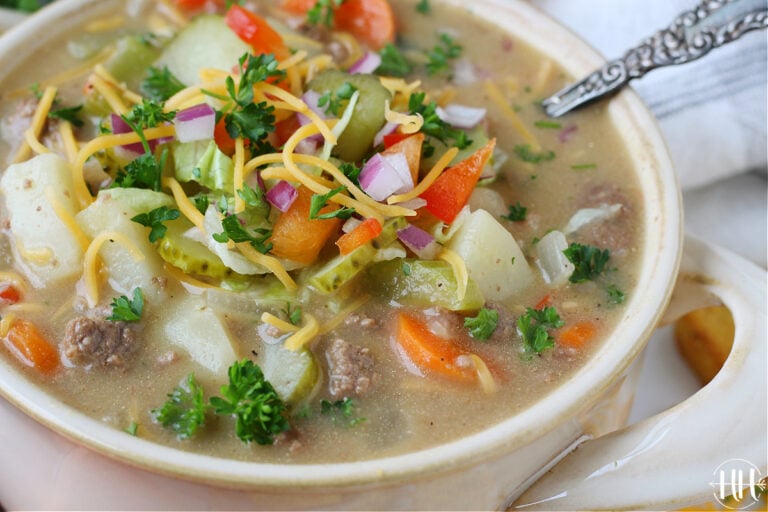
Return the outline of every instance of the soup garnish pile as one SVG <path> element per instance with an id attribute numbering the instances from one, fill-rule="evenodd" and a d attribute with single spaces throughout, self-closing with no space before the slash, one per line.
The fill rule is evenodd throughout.
<path id="1" fill-rule="evenodd" d="M 91 18 L 83 27 L 54 41 L 2 80 L 0 156 L 8 163 L 0 179 L 3 229 L 0 275 L 0 354 L 53 395 L 89 415 L 133 435 L 183 449 L 235 459 L 280 462 L 325 462 L 357 460 L 417 450 L 473 433 L 521 411 L 562 384 L 591 357 L 619 320 L 636 278 L 643 227 L 639 190 L 621 143 L 601 106 L 556 121 L 546 118 L 538 103 L 568 79 L 556 66 L 505 31 L 472 15 L 426 0 L 319 0 L 247 1 L 161 0 Z"/>

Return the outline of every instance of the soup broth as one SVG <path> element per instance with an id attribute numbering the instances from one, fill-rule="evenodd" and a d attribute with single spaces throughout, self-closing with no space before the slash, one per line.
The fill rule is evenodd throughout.
<path id="1" fill-rule="evenodd" d="M 624 313 L 622 302 L 633 291 L 643 230 L 641 204 L 633 169 L 602 105 L 555 120 L 547 118 L 538 103 L 569 80 L 557 66 L 496 26 L 473 17 L 472 10 L 406 0 L 390 0 L 398 37 L 350 28 L 344 7 L 314 15 L 275 7 L 276 2 L 246 2 L 244 23 L 266 22 L 281 41 L 242 41 L 244 30 L 213 1 L 198 10 L 147 7 L 134 17 L 126 13 L 99 19 L 47 46 L 0 82 L 2 129 L 0 156 L 9 165 L 3 177 L 2 302 L 2 357 L 10 359 L 56 398 L 126 433 L 178 448 L 232 459 L 300 463 L 362 460 L 423 449 L 473 433 L 518 413 L 561 385 L 596 352 Z M 157 124 L 164 138 L 148 152 L 148 143 L 132 153 L 115 140 L 121 117 L 147 98 L 149 68 L 200 74 L 165 100 L 166 112 L 210 103 L 220 121 L 239 109 L 247 120 L 255 117 L 243 104 L 274 106 L 259 145 L 234 128 L 181 143 L 179 116 Z M 267 430 L 248 439 L 233 416 L 211 397 L 226 397 L 234 363 L 255 362 L 277 391 Z M 226 79 L 242 92 L 248 64 L 266 45 L 284 65 L 283 75 L 255 80 L 253 97 L 238 104 L 227 89 Z M 385 173 L 372 163 L 384 157 L 386 172 L 414 155 L 407 145 L 420 138 L 410 185 L 390 189 L 380 198 L 373 182 Z M 185 36 L 223 45 L 209 55 L 241 55 L 233 48 L 250 45 L 251 58 L 201 65 L 210 56 L 184 54 Z M 285 232 L 290 214 L 313 196 L 332 219 L 297 221 Z M 126 181 L 139 159 L 153 159 L 160 186 Z M 57 100 L 45 123 L 32 120 L 52 86 Z M 282 182 L 299 196 L 288 204 L 271 193 Z M 324 152 L 327 134 L 348 121 L 336 147 Z M 383 63 L 354 75 L 348 70 L 379 54 Z M 189 391 L 191 378 L 201 389 L 197 409 Z M 343 256 L 335 242 L 345 237 L 353 251 Z M 60 109 L 83 104 L 76 121 Z M 313 221 L 330 227 L 318 243 Z M 206 24 L 229 37 L 200 35 Z M 144 218 L 147 227 L 131 219 L 152 212 L 163 220 Z M 120 56 L 128 51 L 130 71 L 120 70 Z M 375 120 L 354 124 L 366 108 Z M 353 166 L 363 170 L 357 178 L 342 178 Z M 417 240 L 404 233 L 409 225 L 420 229 Z M 405 67 L 402 76 L 393 76 L 393 61 Z M 367 239 L 361 226 L 379 224 Z M 144 126 L 142 137 L 152 140 L 153 128 Z M 459 156 L 440 162 L 457 145 Z M 89 141 L 109 141 L 88 152 Z"/>

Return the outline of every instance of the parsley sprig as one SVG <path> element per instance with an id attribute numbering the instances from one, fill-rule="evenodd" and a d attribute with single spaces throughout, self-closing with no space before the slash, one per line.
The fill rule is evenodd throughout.
<path id="1" fill-rule="evenodd" d="M 449 61 L 458 58 L 461 54 L 463 48 L 460 44 L 456 43 L 452 37 L 446 33 L 440 33 L 438 36 L 439 41 L 437 45 L 432 48 L 427 54 L 428 60 L 426 64 L 426 68 L 429 75 L 450 69 Z"/>
<path id="2" fill-rule="evenodd" d="M 610 251 L 607 249 L 602 250 L 592 246 L 575 243 L 571 243 L 563 252 L 569 261 L 574 264 L 575 268 L 569 279 L 571 283 L 578 283 L 590 280 L 593 280 L 603 272 L 610 258 Z"/>
<path id="3" fill-rule="evenodd" d="M 521 205 L 519 201 L 514 205 L 509 205 L 508 207 L 509 213 L 506 215 L 501 215 L 501 218 L 513 222 L 518 222 L 525 221 L 527 214 L 527 208 Z"/>
<path id="4" fill-rule="evenodd" d="M 271 250 L 272 244 L 266 241 L 273 235 L 271 230 L 264 228 L 258 228 L 254 230 L 248 230 L 242 225 L 238 215 L 228 215 L 222 221 L 223 232 L 212 234 L 213 239 L 224 244 L 230 240 L 236 243 L 246 242 L 251 244 L 255 249 L 263 254 L 267 254 Z"/>
<path id="5" fill-rule="evenodd" d="M 49 111 L 48 117 L 67 121 L 76 127 L 81 127 L 84 125 L 84 121 L 79 117 L 83 107 L 82 103 L 80 105 L 69 107 L 64 107 Z"/>
<path id="6" fill-rule="evenodd" d="M 554 346 L 554 339 L 549 332 L 550 329 L 561 328 L 564 324 L 555 308 L 550 306 L 539 309 L 527 308 L 526 313 L 518 318 L 516 323 L 522 338 L 524 349 L 527 354 L 539 354 L 545 350 Z"/>
<path id="7" fill-rule="evenodd" d="M 147 72 L 147 76 L 141 83 L 139 87 L 141 92 L 146 96 L 155 101 L 166 101 L 174 95 L 185 88 L 184 84 L 165 66 L 161 69 L 154 67 L 150 67 Z"/>
<path id="8" fill-rule="evenodd" d="M 412 71 L 413 67 L 395 45 L 388 43 L 380 50 L 379 54 L 382 60 L 375 72 L 380 75 L 399 77 L 404 77 Z"/>
<path id="9" fill-rule="evenodd" d="M 183 382 L 167 395 L 168 399 L 162 406 L 151 411 L 153 418 L 165 427 L 174 431 L 180 439 L 186 439 L 192 437 L 205 422 L 206 405 L 202 388 L 195 379 L 194 374 L 189 374 Z"/>
<path id="10" fill-rule="evenodd" d="M 487 308 L 481 308 L 475 317 L 466 317 L 464 320 L 464 327 L 468 328 L 471 336 L 476 339 L 483 340 L 488 340 L 496 329 L 498 322 L 498 310 Z"/>
<path id="11" fill-rule="evenodd" d="M 153 243 L 165 236 L 167 228 L 162 222 L 178 219 L 180 215 L 180 211 L 178 209 L 161 206 L 150 211 L 136 215 L 131 220 L 152 229 L 149 234 L 149 240 Z"/>
<path id="12" fill-rule="evenodd" d="M 322 24 L 329 28 L 333 26 L 334 18 L 334 10 L 342 4 L 345 0 L 317 0 L 313 6 L 307 11 L 307 24 L 316 25 Z"/>
<path id="13" fill-rule="evenodd" d="M 342 110 L 343 107 L 357 90 L 357 87 L 348 82 L 345 82 L 334 91 L 329 91 L 319 97 L 317 103 L 318 107 L 324 108 L 326 114 L 338 116 Z"/>
<path id="14" fill-rule="evenodd" d="M 310 204 L 309 218 L 310 220 L 321 219 L 330 219 L 334 218 L 347 219 L 356 212 L 354 208 L 345 207 L 339 208 L 329 212 L 321 214 L 320 210 L 327 205 L 327 202 L 334 196 L 348 189 L 344 186 L 341 186 L 331 190 L 325 194 L 313 194 Z"/>
<path id="15" fill-rule="evenodd" d="M 460 149 L 466 149 L 472 142 L 467 136 L 466 132 L 459 129 L 453 128 L 441 119 L 437 114 L 437 106 L 436 102 L 425 103 L 426 92 L 414 92 L 409 98 L 409 104 L 408 108 L 411 115 L 419 114 L 424 119 L 421 131 L 427 135 L 435 138 L 448 145 L 453 145 Z"/>
<path id="16" fill-rule="evenodd" d="M 352 427 L 366 420 L 367 418 L 355 416 L 354 413 L 355 406 L 352 399 L 348 397 L 332 402 L 324 399 L 320 401 L 321 409 L 321 414 L 330 416 L 333 422 L 342 422 L 348 427 Z"/>
<path id="17" fill-rule="evenodd" d="M 124 295 L 114 298 L 111 303 L 112 314 L 106 318 L 107 321 L 138 322 L 141 318 L 144 306 L 144 299 L 142 289 L 137 287 L 133 292 L 133 301 Z"/>
<path id="18" fill-rule="evenodd" d="M 545 150 L 538 152 L 534 151 L 532 147 L 528 144 L 523 145 L 517 145 L 513 148 L 515 153 L 522 161 L 530 163 L 537 164 L 546 161 L 553 160 L 556 156 L 553 150 Z"/>

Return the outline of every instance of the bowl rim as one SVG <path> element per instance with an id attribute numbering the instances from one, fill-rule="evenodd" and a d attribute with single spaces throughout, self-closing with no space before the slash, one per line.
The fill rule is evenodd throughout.
<path id="1" fill-rule="evenodd" d="M 657 210 L 645 209 L 646 234 L 649 238 L 644 245 L 643 270 L 638 278 L 638 294 L 627 302 L 627 315 L 620 322 L 611 339 L 611 350 L 602 350 L 553 393 L 517 415 L 472 435 L 431 448 L 389 457 L 355 462 L 319 464 L 279 464 L 239 461 L 191 453 L 130 436 L 85 415 L 45 393 L 7 361 L 0 359 L 0 394 L 31 417 L 55 431 L 106 456 L 144 469 L 185 479 L 241 489 L 289 488 L 293 490 L 401 482 L 417 476 L 451 472 L 509 453 L 545 434 L 598 398 L 618 379 L 643 348 L 670 298 L 682 252 L 682 216 L 680 190 L 666 146 L 652 114 L 633 91 L 625 89 L 610 102 L 608 114 L 630 131 L 622 138 L 630 154 L 638 157 L 636 164 L 641 190 L 653 192 Z M 573 75 L 578 76 L 592 71 L 604 63 L 604 59 L 570 30 L 522 0 L 475 0 L 469 8 L 463 0 L 438 0 L 445 4 L 472 10 L 474 14 L 510 33 L 551 58 Z M 117 3 L 131 0 L 57 0 L 0 37 L 0 80 L 45 42 L 77 24 L 85 7 L 106 12 Z M 556 47 L 561 51 L 555 58 L 552 53 Z M 624 336 L 616 336 L 621 327 Z"/>

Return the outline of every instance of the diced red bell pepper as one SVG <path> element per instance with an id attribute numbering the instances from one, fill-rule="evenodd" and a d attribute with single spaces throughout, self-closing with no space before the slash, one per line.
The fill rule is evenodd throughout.
<path id="1" fill-rule="evenodd" d="M 271 27 L 265 19 L 246 9 L 234 3 L 227 12 L 225 19 L 228 26 L 237 34 L 239 38 L 251 46 L 256 54 L 274 54 L 276 58 L 280 59 L 286 57 L 289 52 L 280 34 Z"/>
<path id="2" fill-rule="evenodd" d="M 341 255 L 345 255 L 350 253 L 367 242 L 377 237 L 382 232 L 382 225 L 376 218 L 368 218 L 357 226 L 351 231 L 341 236 L 335 243 L 339 247 Z"/>

